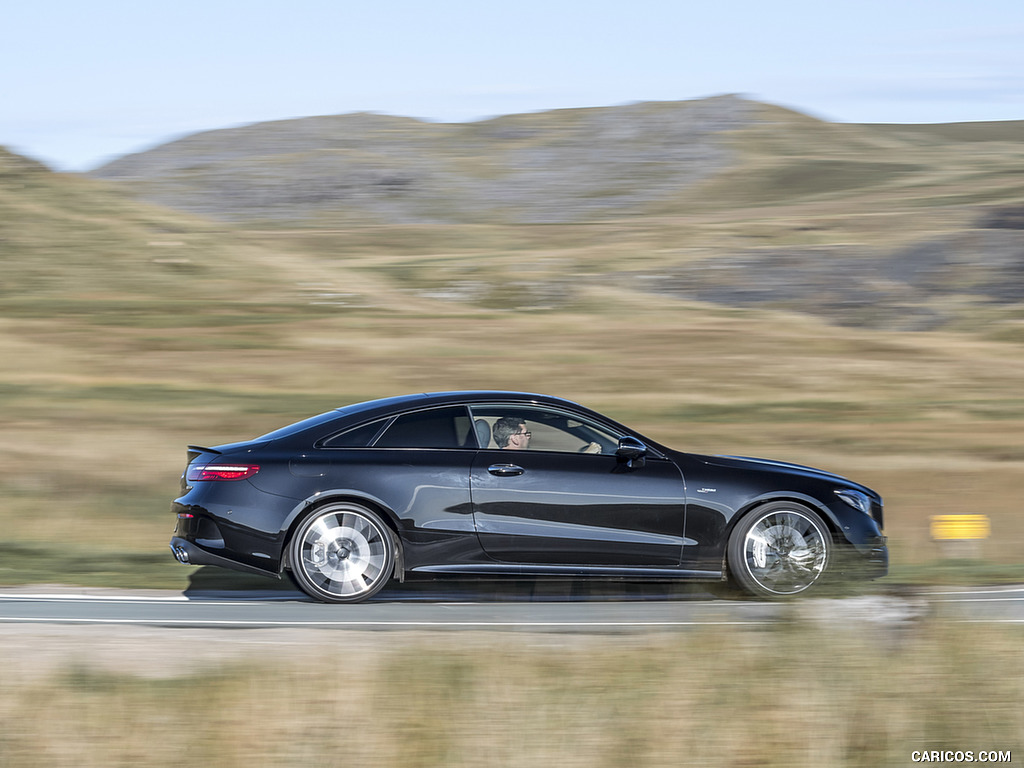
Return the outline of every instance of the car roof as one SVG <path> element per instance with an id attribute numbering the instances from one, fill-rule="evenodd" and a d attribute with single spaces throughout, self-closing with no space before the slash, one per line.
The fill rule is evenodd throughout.
<path id="1" fill-rule="evenodd" d="M 597 416 L 601 416 L 573 402 L 564 399 L 534 393 L 484 390 L 476 390 L 421 393 L 396 396 L 353 403 L 282 427 L 254 439 L 260 442 L 294 437 L 309 431 L 316 430 L 328 423 L 356 423 L 363 420 L 383 417 L 406 410 L 424 408 L 451 403 L 463 403 L 495 401 L 558 405 Z"/>
<path id="2" fill-rule="evenodd" d="M 578 409 L 584 407 L 565 399 L 543 394 L 517 391 L 487 390 L 462 390 L 460 391 L 442 391 L 411 394 L 371 400 L 338 407 L 337 411 L 350 414 L 372 411 L 398 409 L 408 406 L 424 406 L 454 402 L 476 402 L 494 400 L 571 406 Z"/>
<path id="3" fill-rule="evenodd" d="M 507 404 L 511 403 L 553 406 L 567 409 L 581 415 L 587 415 L 598 421 L 623 429 L 628 432 L 632 430 L 601 413 L 564 398 L 532 392 L 495 390 L 458 390 L 420 393 L 372 400 L 338 408 L 335 412 L 355 419 L 374 418 L 403 410 L 424 408 L 448 404 L 497 403 Z"/>
<path id="4" fill-rule="evenodd" d="M 255 439 L 261 442 L 285 438 L 294 439 L 306 434 L 322 430 L 325 425 L 331 423 L 341 428 L 407 411 L 451 404 L 467 404 L 480 403 L 538 405 L 560 407 L 641 437 L 652 446 L 660 450 L 666 449 L 605 415 L 570 400 L 549 395 L 520 391 L 490 390 L 459 390 L 416 393 L 376 399 L 349 404 L 286 426 Z"/>

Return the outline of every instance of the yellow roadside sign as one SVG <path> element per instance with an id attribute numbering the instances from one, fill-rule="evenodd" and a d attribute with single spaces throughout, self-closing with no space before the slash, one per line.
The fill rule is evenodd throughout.
<path id="1" fill-rule="evenodd" d="M 935 515 L 931 517 L 931 537 L 937 541 L 972 540 L 988 538 L 991 532 L 989 519 L 986 515 L 972 514 L 952 514 L 950 515 Z"/>

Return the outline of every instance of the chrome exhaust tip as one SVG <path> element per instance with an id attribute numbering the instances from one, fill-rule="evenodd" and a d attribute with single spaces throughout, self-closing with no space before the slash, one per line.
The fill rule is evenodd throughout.
<path id="1" fill-rule="evenodd" d="M 190 565 L 190 561 L 188 551 L 183 547 L 179 545 L 172 545 L 171 548 L 174 555 L 178 562 L 184 565 Z"/>

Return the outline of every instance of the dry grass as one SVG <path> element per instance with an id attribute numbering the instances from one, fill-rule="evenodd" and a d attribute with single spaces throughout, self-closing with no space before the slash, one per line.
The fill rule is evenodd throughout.
<path id="1" fill-rule="evenodd" d="M 207 764 L 224 767 L 361 764 L 417 766 L 766 766 L 884 766 L 909 765 L 912 750 L 1017 750 L 1024 725 L 1019 703 L 1024 693 L 1024 663 L 1016 630 L 929 623 L 902 629 L 868 626 L 826 629 L 797 622 L 759 631 L 715 628 L 655 636 L 565 637 L 526 635 L 396 635 L 384 646 L 341 632 L 330 645 L 281 647 L 275 663 L 226 663 L 206 668 L 190 665 L 187 644 L 174 662 L 180 667 L 155 679 L 79 666 L 38 678 L 0 685 L 0 763 L 11 768 Z"/>

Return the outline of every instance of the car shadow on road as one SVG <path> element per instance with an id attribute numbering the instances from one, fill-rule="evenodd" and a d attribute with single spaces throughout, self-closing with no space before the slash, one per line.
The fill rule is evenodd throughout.
<path id="1" fill-rule="evenodd" d="M 712 597 L 706 584 L 683 582 L 633 582 L 568 579 L 449 580 L 392 582 L 369 601 L 374 603 L 417 602 L 433 603 L 438 602 L 549 602 L 686 601 L 706 600 Z M 261 599 L 313 602 L 286 577 L 280 579 L 247 574 L 205 565 L 197 569 L 191 576 L 183 596 L 191 600 Z"/>
<path id="2" fill-rule="evenodd" d="M 278 599 L 286 599 L 290 596 L 297 600 L 305 599 L 305 595 L 300 591 L 286 578 L 276 578 L 238 572 L 211 566 L 203 566 L 194 571 L 189 577 L 189 585 L 184 592 L 184 596 L 192 600 L 213 599 L 223 599 L 228 596 L 242 598 L 274 597 Z"/>

